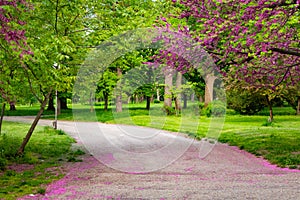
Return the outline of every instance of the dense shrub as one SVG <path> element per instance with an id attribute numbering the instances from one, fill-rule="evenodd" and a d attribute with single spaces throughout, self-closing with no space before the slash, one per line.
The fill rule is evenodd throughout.
<path id="1" fill-rule="evenodd" d="M 5 158 L 0 157 L 0 171 L 2 171 L 6 169 L 7 161 Z"/>
<path id="2" fill-rule="evenodd" d="M 243 114 L 252 115 L 260 111 L 266 106 L 266 102 L 265 98 L 266 97 L 261 94 L 248 90 L 244 90 L 240 89 L 242 90 L 235 90 L 227 91 L 227 100 L 228 108 L 232 109 L 239 113 L 239 114 Z"/>

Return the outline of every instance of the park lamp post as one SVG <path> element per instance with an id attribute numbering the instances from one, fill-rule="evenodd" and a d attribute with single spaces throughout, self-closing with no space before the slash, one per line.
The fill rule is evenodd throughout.
<path id="1" fill-rule="evenodd" d="M 55 103 L 56 101 L 55 110 L 55 118 L 53 122 L 53 127 L 56 131 L 57 129 L 57 123 L 58 107 L 58 94 L 57 87 L 56 85 L 55 96 Z M 59 69 L 59 65 L 56 63 L 54 63 L 53 68 L 57 70 Z"/>

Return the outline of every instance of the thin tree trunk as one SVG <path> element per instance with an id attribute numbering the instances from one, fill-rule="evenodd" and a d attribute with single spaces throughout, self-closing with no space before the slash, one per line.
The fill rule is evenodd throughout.
<path id="1" fill-rule="evenodd" d="M 59 97 L 60 107 L 60 109 L 68 109 L 67 102 L 67 98 L 65 97 Z"/>
<path id="2" fill-rule="evenodd" d="M 50 111 L 48 110 L 54 111 L 55 110 L 54 103 L 54 99 L 52 93 L 49 98 L 47 110 Z"/>
<path id="3" fill-rule="evenodd" d="M 191 101 L 194 102 L 195 100 L 195 95 L 194 91 L 191 95 Z"/>
<path id="4" fill-rule="evenodd" d="M 107 111 L 108 109 L 108 94 L 106 95 L 105 93 L 104 98 L 104 110 Z"/>
<path id="5" fill-rule="evenodd" d="M 144 96 L 140 96 L 139 101 L 139 103 L 142 103 L 144 100 Z"/>
<path id="6" fill-rule="evenodd" d="M 151 97 L 147 96 L 146 99 L 146 109 L 149 110 L 150 110 Z"/>
<path id="7" fill-rule="evenodd" d="M 132 101 L 132 96 L 129 96 L 127 102 L 129 105 Z"/>
<path id="8" fill-rule="evenodd" d="M 94 99 L 93 94 L 94 93 L 90 92 L 89 105 L 90 103 L 90 112 L 94 112 L 95 108 L 94 110 L 94 100 L 93 102 Z"/>
<path id="9" fill-rule="evenodd" d="M 297 115 L 300 115 L 300 96 L 298 96 L 297 99 Z"/>
<path id="10" fill-rule="evenodd" d="M 60 115 L 61 113 L 61 103 L 59 98 L 58 97 L 56 98 L 57 104 L 56 102 L 57 108 L 57 115 Z"/>
<path id="11" fill-rule="evenodd" d="M 10 111 L 15 111 L 16 110 L 15 103 L 16 102 L 11 101 L 13 102 L 9 102 L 10 106 Z"/>
<path id="12" fill-rule="evenodd" d="M 199 100 L 200 102 L 204 102 L 204 100 L 203 96 L 200 95 Z"/>
<path id="13" fill-rule="evenodd" d="M 137 93 L 135 96 L 135 103 L 138 103 L 139 101 L 139 97 Z"/>
<path id="14" fill-rule="evenodd" d="M 157 101 L 160 101 L 160 89 L 158 87 L 156 91 L 157 95 Z"/>
<path id="15" fill-rule="evenodd" d="M 116 98 L 116 112 L 122 112 L 122 90 L 120 82 L 119 82 L 116 87 L 116 93 L 117 91 Z M 119 79 L 120 79 L 122 75 L 122 71 L 121 68 L 118 67 L 117 70 L 117 75 Z"/>
<path id="16" fill-rule="evenodd" d="M 24 150 L 32 135 L 34 130 L 37 125 L 46 106 L 48 101 L 51 94 L 51 90 L 46 96 L 41 106 L 39 111 L 34 120 L 24 139 L 23 140 L 23 141 L 17 152 L 17 155 L 22 155 L 24 152 Z"/>
<path id="17" fill-rule="evenodd" d="M 267 121 L 272 122 L 273 120 L 273 109 L 271 101 L 270 102 L 269 97 L 270 96 L 266 95 L 266 99 L 269 109 L 269 120 Z"/>
<path id="18" fill-rule="evenodd" d="M 183 94 L 183 108 L 186 109 L 187 107 L 187 103 L 188 97 L 187 99 L 187 94 Z"/>
<path id="19" fill-rule="evenodd" d="M 179 72 L 177 72 L 176 83 L 176 94 L 175 103 L 175 107 L 177 114 L 181 113 L 182 108 L 181 105 L 181 92 L 182 78 L 182 74 Z"/>
<path id="20" fill-rule="evenodd" d="M 1 111 L 0 124 L 0 133 L 1 135 L 2 125 L 4 115 L 5 109 L 6 104 L 4 103 L 3 102 Z"/>

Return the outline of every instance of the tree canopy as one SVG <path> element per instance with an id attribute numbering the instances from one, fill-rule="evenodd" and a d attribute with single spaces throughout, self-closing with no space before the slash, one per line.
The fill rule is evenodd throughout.
<path id="1" fill-rule="evenodd" d="M 179 32 L 183 33 L 192 37 L 208 51 L 225 76 L 233 75 L 233 78 L 250 84 L 256 87 L 267 87 L 275 89 L 279 84 L 284 83 L 288 85 L 293 85 L 298 83 L 300 79 L 299 72 L 300 57 L 299 40 L 299 1 L 295 0 L 291 1 L 285 0 L 278 1 L 268 0 L 251 1 L 247 0 L 240 1 L 234 0 L 228 1 L 206 0 L 193 0 L 179 1 L 173 0 L 174 4 L 183 6 L 181 13 L 174 17 L 186 21 L 187 25 L 178 28 Z M 166 29 L 170 25 L 169 21 L 162 19 L 166 24 Z"/>

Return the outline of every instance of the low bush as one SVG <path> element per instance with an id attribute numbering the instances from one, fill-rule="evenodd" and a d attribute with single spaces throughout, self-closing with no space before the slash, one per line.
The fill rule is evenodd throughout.
<path id="1" fill-rule="evenodd" d="M 164 105 L 163 108 L 163 109 L 166 113 L 168 115 L 175 115 L 176 114 L 176 110 L 172 107 Z"/>
<path id="2" fill-rule="evenodd" d="M 208 107 L 203 108 L 201 112 L 203 116 L 204 115 L 208 117 L 217 117 L 224 116 L 224 115 L 226 112 L 226 106 L 224 102 L 217 100 L 211 102 L 206 106 Z"/>

